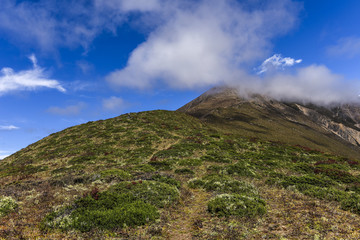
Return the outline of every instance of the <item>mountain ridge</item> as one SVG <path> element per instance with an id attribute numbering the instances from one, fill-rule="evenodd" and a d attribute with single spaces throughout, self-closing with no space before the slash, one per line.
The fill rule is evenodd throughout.
<path id="1" fill-rule="evenodd" d="M 243 97 L 237 89 L 225 87 L 211 89 L 177 110 L 191 115 L 208 122 L 215 122 L 222 118 L 228 118 L 228 120 L 234 120 L 239 123 L 238 127 L 248 128 L 251 125 L 270 126 L 264 122 L 256 123 L 260 118 L 276 122 L 280 120 L 288 125 L 287 128 L 297 128 L 302 125 L 298 131 L 305 131 L 306 128 L 310 128 L 317 132 L 321 139 L 321 143 L 315 145 L 309 141 L 300 141 L 305 145 L 326 150 L 321 145 L 331 140 L 335 146 L 337 141 L 352 153 L 348 156 L 359 156 L 360 130 L 358 127 L 360 122 L 360 105 L 351 104 L 344 104 L 330 105 L 326 107 L 314 104 L 285 101 L 279 101 L 270 97 L 258 94 L 250 94 Z M 275 137 L 274 131 L 268 130 L 268 136 L 262 133 L 261 137 L 270 140 L 281 141 L 286 143 L 295 144 L 299 139 L 292 140 L 285 137 Z M 241 131 L 247 136 L 252 136 L 256 129 L 252 131 Z M 279 128 L 284 132 L 288 131 L 283 127 L 275 124 L 271 128 Z M 231 113 L 225 113 L 223 109 L 227 109 Z M 343 155 L 347 151 L 340 151 Z M 339 147 L 334 149 L 339 152 Z M 291 134 L 300 134 L 293 132 Z M 221 110 L 221 114 L 217 113 Z M 261 127 L 257 130 L 261 131 Z M 348 143 L 352 144 L 351 147 Z"/>

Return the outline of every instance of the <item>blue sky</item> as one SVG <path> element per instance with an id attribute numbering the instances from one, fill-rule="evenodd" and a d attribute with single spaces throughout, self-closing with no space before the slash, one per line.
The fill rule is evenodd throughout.
<path id="1" fill-rule="evenodd" d="M 258 92 L 282 99 L 298 99 L 327 104 L 334 102 L 357 101 L 360 93 L 359 79 L 360 47 L 360 34 L 358 26 L 360 22 L 360 2 L 356 0 L 339 1 L 335 0 L 275 0 L 271 1 L 249 0 L 93 0 L 72 1 L 68 0 L 1 0 L 0 23 L 0 159 L 50 134 L 71 126 L 90 121 L 109 118 L 125 113 L 157 109 L 175 110 L 211 87 L 224 84 L 239 88 L 240 92 Z"/>

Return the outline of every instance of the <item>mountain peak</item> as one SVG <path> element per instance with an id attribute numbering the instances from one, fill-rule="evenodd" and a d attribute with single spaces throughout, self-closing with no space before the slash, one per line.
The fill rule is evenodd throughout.
<path id="1" fill-rule="evenodd" d="M 338 147 L 343 145 L 355 152 L 351 156 L 358 156 L 360 152 L 360 109 L 359 105 L 353 104 L 342 104 L 342 103 L 323 106 L 317 104 L 291 101 L 281 101 L 264 95 L 253 93 L 243 95 L 236 88 L 224 87 L 216 87 L 211 89 L 192 101 L 177 110 L 199 118 L 209 123 L 214 124 L 221 128 L 235 129 L 245 135 L 251 137 L 255 136 L 264 139 L 284 142 L 292 144 L 300 144 L 310 147 L 332 152 L 337 151 L 343 153 L 347 151 L 342 150 Z"/>

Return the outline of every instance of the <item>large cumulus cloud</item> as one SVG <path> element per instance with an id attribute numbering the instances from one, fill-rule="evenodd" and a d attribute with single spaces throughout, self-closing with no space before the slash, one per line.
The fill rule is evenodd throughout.
<path id="1" fill-rule="evenodd" d="M 150 34 L 147 40 L 133 51 L 125 68 L 114 71 L 107 76 L 107 80 L 114 85 L 138 88 L 147 88 L 155 85 L 159 82 L 173 88 L 191 89 L 210 85 L 237 81 L 244 76 L 245 69 L 258 60 L 264 58 L 269 51 L 271 46 L 270 39 L 286 32 L 296 23 L 296 16 L 299 6 L 290 1 L 272 1 L 263 3 L 261 8 L 252 9 L 248 4 L 244 5 L 234 1 L 211 1 L 198 1 L 190 6 L 179 4 L 163 9 L 166 15 L 165 20 L 155 31 Z"/>

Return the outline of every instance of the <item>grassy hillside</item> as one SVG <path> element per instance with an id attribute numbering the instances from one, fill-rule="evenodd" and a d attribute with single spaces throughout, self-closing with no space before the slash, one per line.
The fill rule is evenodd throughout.
<path id="1" fill-rule="evenodd" d="M 290 145 L 253 138 L 244 138 L 240 131 L 221 128 L 217 125 L 205 123 L 195 118 L 179 112 L 161 111 L 124 114 L 116 118 L 79 125 L 51 135 L 35 143 L 0 162 L 0 237 L 6 239 L 216 239 L 285 239 L 356 239 L 360 238 L 360 164 L 359 159 L 339 156 L 297 144 Z"/>
<path id="2" fill-rule="evenodd" d="M 320 150 L 326 152 L 331 152 L 335 154 L 339 154 L 351 158 L 357 158 L 360 154 L 360 148 L 349 143 L 331 133 L 326 131 L 319 126 L 308 121 L 307 125 L 293 121 L 288 121 L 276 112 L 266 111 L 255 108 L 249 104 L 245 104 L 237 108 L 220 108 L 214 113 L 207 116 L 207 122 L 220 131 L 227 132 L 236 133 L 242 136 L 250 137 L 254 137 L 265 140 L 272 141 L 278 141 L 293 145 L 300 145 Z"/>

